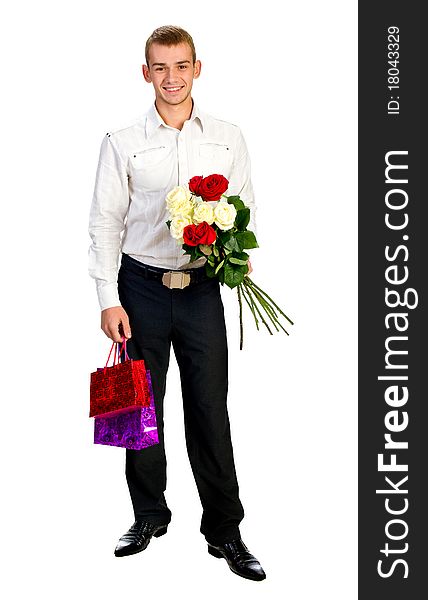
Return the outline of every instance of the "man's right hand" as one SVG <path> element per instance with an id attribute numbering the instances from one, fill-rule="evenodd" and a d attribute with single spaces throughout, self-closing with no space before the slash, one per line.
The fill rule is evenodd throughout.
<path id="1" fill-rule="evenodd" d="M 122 306 L 115 306 L 101 311 L 101 328 L 106 335 L 115 342 L 122 342 L 122 337 L 125 336 L 128 340 L 131 336 L 131 331 L 128 316 Z"/>

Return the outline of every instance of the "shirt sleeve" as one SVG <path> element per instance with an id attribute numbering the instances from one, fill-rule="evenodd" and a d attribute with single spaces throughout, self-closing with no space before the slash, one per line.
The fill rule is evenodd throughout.
<path id="1" fill-rule="evenodd" d="M 253 187 L 251 179 L 251 163 L 246 143 L 243 135 L 240 129 L 238 128 L 239 133 L 235 150 L 235 157 L 232 169 L 232 173 L 229 182 L 228 195 L 239 195 L 246 207 L 250 208 L 250 220 L 248 229 L 253 231 L 257 236 L 256 223 L 256 207 Z"/>
<path id="2" fill-rule="evenodd" d="M 121 306 L 118 293 L 117 280 L 121 242 L 121 235 L 125 227 L 125 220 L 129 206 L 128 176 L 125 165 L 110 135 L 108 133 L 104 138 L 101 145 L 93 195 L 89 218 L 89 232 L 92 242 L 88 251 L 88 267 L 89 275 L 95 280 L 98 299 L 101 310 L 116 306 Z"/>

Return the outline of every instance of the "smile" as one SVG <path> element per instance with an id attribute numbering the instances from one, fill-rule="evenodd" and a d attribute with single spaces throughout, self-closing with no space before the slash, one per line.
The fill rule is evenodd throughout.
<path id="1" fill-rule="evenodd" d="M 173 93 L 178 91 L 184 87 L 185 86 L 178 86 L 174 87 L 163 87 L 163 89 L 170 93 Z"/>

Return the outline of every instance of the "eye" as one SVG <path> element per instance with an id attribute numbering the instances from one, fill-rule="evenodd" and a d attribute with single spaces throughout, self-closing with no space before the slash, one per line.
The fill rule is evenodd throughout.
<path id="1" fill-rule="evenodd" d="M 182 69 L 180 68 L 185 69 L 187 68 L 187 65 L 180 65 L 179 68 Z"/>

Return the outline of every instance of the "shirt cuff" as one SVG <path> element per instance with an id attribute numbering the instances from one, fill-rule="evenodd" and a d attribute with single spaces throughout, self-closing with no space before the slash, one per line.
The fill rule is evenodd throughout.
<path id="1" fill-rule="evenodd" d="M 101 310 L 114 307 L 121 306 L 118 293 L 117 283 L 111 283 L 105 284 L 101 285 L 97 285 L 97 291 L 98 299 Z"/>

